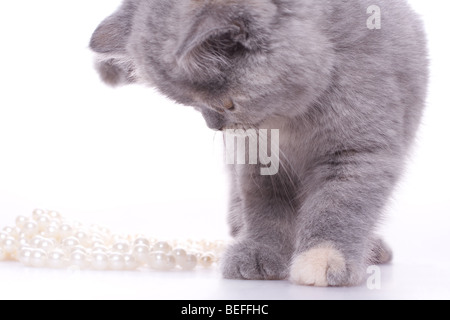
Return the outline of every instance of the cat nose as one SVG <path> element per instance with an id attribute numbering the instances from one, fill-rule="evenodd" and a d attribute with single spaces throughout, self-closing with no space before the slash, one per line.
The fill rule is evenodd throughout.
<path id="1" fill-rule="evenodd" d="M 225 126 L 226 122 L 226 120 L 223 114 L 210 109 L 211 108 L 202 108 L 201 111 L 204 118 L 209 128 L 214 130 L 219 131 Z"/>

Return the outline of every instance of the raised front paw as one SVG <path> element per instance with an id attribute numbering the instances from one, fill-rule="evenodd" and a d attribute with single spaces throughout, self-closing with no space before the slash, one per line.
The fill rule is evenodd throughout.
<path id="1" fill-rule="evenodd" d="M 246 240 L 248 241 L 242 241 L 230 246 L 225 253 L 222 264 L 222 272 L 224 277 L 228 279 L 262 280 L 279 280 L 287 278 L 288 264 L 289 258 L 277 252 L 271 247 L 267 245 L 258 243 L 254 241 Z"/>
<path id="2" fill-rule="evenodd" d="M 335 286 L 350 286 L 359 284 L 362 280 L 362 273 L 356 268 L 351 267 L 341 252 L 335 248 L 334 244 L 328 243 L 324 243 L 302 253 L 294 258 L 290 270 L 290 280 L 294 283 L 301 285 L 322 287 Z"/>

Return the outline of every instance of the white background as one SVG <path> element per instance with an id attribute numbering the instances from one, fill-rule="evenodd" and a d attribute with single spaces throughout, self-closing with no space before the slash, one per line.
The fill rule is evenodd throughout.
<path id="1" fill-rule="evenodd" d="M 90 36 L 100 21 L 117 7 L 119 0 L 83 0 L 72 2 L 49 0 L 25 1 L 3 1 L 0 8 L 0 227 L 13 224 L 16 215 L 28 215 L 36 207 L 58 210 L 67 218 L 88 224 L 95 223 L 108 226 L 118 233 L 143 233 L 164 238 L 227 239 L 228 229 L 226 223 L 227 183 L 221 155 L 221 135 L 208 130 L 201 116 L 189 108 L 174 104 L 150 89 L 136 86 L 111 89 L 102 84 L 92 66 L 92 57 L 87 47 Z M 26 268 L 14 263 L 0 263 L 0 298 L 132 298 L 155 299 L 159 298 L 248 299 L 383 298 L 450 298 L 450 233 L 449 164 L 450 110 L 448 86 L 450 48 L 448 44 L 448 14 L 450 6 L 446 1 L 425 1 L 413 0 L 412 4 L 424 18 L 429 36 L 432 74 L 428 106 L 416 147 L 407 172 L 389 209 L 382 231 L 396 252 L 394 264 L 382 268 L 382 291 L 369 291 L 365 286 L 347 289 L 322 289 L 297 287 L 286 282 L 224 281 L 216 271 L 199 270 L 191 273 L 109 273 L 54 271 Z"/>

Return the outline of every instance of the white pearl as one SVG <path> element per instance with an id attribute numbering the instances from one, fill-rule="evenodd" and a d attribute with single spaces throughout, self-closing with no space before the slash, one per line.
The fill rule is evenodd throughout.
<path id="1" fill-rule="evenodd" d="M 132 254 L 124 254 L 123 257 L 124 257 L 125 267 L 126 270 L 134 270 L 138 268 L 139 267 L 139 263 L 138 262 Z"/>
<path id="2" fill-rule="evenodd" d="M 49 267 L 54 268 L 63 268 L 67 266 L 67 262 L 66 259 L 65 254 L 63 251 L 59 250 L 54 250 L 48 254 L 48 259 L 47 263 Z"/>
<path id="3" fill-rule="evenodd" d="M 141 237 L 137 238 L 136 238 L 133 243 L 135 247 L 136 246 L 141 245 L 146 245 L 144 246 L 150 247 L 150 243 L 148 239 Z"/>
<path id="4" fill-rule="evenodd" d="M 74 235 L 79 241 L 83 246 L 89 246 L 90 244 L 90 236 L 87 231 L 82 230 L 78 230 Z"/>
<path id="5" fill-rule="evenodd" d="M 139 246 L 135 246 L 133 250 L 133 255 L 136 259 L 137 261 L 141 263 L 145 263 L 148 259 L 150 252 L 150 248 L 144 245 L 137 245 Z"/>
<path id="6" fill-rule="evenodd" d="M 173 255 L 164 253 L 165 252 L 152 252 L 150 255 L 148 265 L 149 263 L 150 269 L 151 268 L 156 270 L 165 271 L 173 269 L 176 265 L 175 257 Z"/>
<path id="7" fill-rule="evenodd" d="M 23 230 L 20 230 L 20 231 L 17 238 L 20 240 L 21 239 L 31 240 L 30 239 L 30 237 L 25 233 L 21 231 Z"/>
<path id="8" fill-rule="evenodd" d="M 185 263 L 187 257 L 187 253 L 184 249 L 178 248 L 174 250 L 173 250 L 172 254 L 174 255 L 176 262 L 176 264 L 181 266 L 182 265 Z"/>
<path id="9" fill-rule="evenodd" d="M 46 265 L 47 255 L 45 251 L 41 249 L 36 249 L 32 250 L 29 262 L 32 267 L 41 268 L 45 266 Z"/>
<path id="10" fill-rule="evenodd" d="M 16 219 L 16 225 L 17 227 L 22 229 L 28 221 L 29 219 L 26 217 L 22 216 L 18 216 Z"/>
<path id="11" fill-rule="evenodd" d="M 57 225 L 49 224 L 45 229 L 43 234 L 47 237 L 50 238 L 59 239 L 60 235 L 59 228 Z"/>
<path id="12" fill-rule="evenodd" d="M 106 253 L 100 252 L 96 252 L 92 254 L 92 261 L 91 263 L 93 268 L 97 270 L 104 270 L 108 269 L 109 263 L 108 255 Z"/>
<path id="13" fill-rule="evenodd" d="M 91 244 L 93 248 L 98 247 L 105 247 L 105 242 L 102 240 L 97 238 L 93 238 Z"/>
<path id="14" fill-rule="evenodd" d="M 20 262 L 25 265 L 28 266 L 31 264 L 31 257 L 33 249 L 25 247 L 24 247 L 19 250 L 19 254 L 18 256 L 19 262 Z"/>
<path id="15" fill-rule="evenodd" d="M 118 252 L 122 253 L 126 253 L 130 250 L 130 246 L 125 242 L 118 242 L 113 245 L 112 250 Z"/>
<path id="16" fill-rule="evenodd" d="M 12 254 L 16 252 L 17 248 L 17 241 L 12 237 L 7 237 L 3 242 L 3 250 L 7 253 Z"/>
<path id="17" fill-rule="evenodd" d="M 157 270 L 162 270 L 160 271 L 166 270 L 166 254 L 163 252 L 152 252 L 149 257 L 149 259 L 148 263 L 150 268 Z"/>
<path id="18" fill-rule="evenodd" d="M 0 245 L 9 237 L 9 233 L 8 235 L 7 233 L 2 231 L 1 233 L 0 231 Z"/>
<path id="19" fill-rule="evenodd" d="M 31 237 L 37 234 L 39 230 L 38 227 L 37 223 L 33 221 L 27 221 L 22 229 L 23 233 L 24 233 L 28 236 Z"/>
<path id="20" fill-rule="evenodd" d="M 38 248 L 40 244 L 44 239 L 43 237 L 38 235 L 38 236 L 33 237 L 30 242 L 31 246 L 34 248 Z"/>
<path id="21" fill-rule="evenodd" d="M 50 221 L 50 220 L 47 216 L 43 215 L 37 218 L 39 219 L 36 220 L 38 227 L 40 231 L 44 231 L 47 226 L 49 225 Z"/>
<path id="22" fill-rule="evenodd" d="M 3 229 L 3 233 L 4 232 L 13 237 L 17 237 L 19 232 L 18 228 L 14 227 L 6 227 Z"/>
<path id="23" fill-rule="evenodd" d="M 59 228 L 60 237 L 62 238 L 66 238 L 71 236 L 73 234 L 73 230 L 72 226 L 66 223 L 63 223 Z"/>
<path id="24" fill-rule="evenodd" d="M 87 267 L 87 256 L 85 252 L 81 251 L 75 251 L 70 254 L 70 259 L 69 261 L 71 266 L 77 266 L 81 268 L 83 268 Z"/>
<path id="25" fill-rule="evenodd" d="M 209 253 L 202 255 L 202 257 L 200 259 L 200 263 L 203 267 L 207 268 L 211 267 L 214 261 L 214 256 L 210 253 Z"/>
<path id="26" fill-rule="evenodd" d="M 214 243 L 206 240 L 204 240 L 200 241 L 200 242 L 203 248 L 203 250 L 208 251 L 213 250 L 214 246 Z"/>
<path id="27" fill-rule="evenodd" d="M 124 269 L 125 265 L 125 261 L 123 255 L 119 253 L 113 253 L 109 255 L 109 265 L 112 270 L 120 270 Z"/>
<path id="28" fill-rule="evenodd" d="M 100 227 L 90 227 L 88 231 L 79 223 L 70 224 L 63 221 L 61 215 L 55 211 L 46 211 L 38 209 L 33 212 L 32 219 L 20 216 L 16 220 L 16 227 L 5 227 L 0 233 L 0 261 L 8 258 L 18 260 L 26 265 L 38 267 L 47 265 L 53 268 L 60 268 L 71 265 L 85 268 L 89 267 L 100 270 L 136 270 L 139 266 L 147 264 L 150 268 L 158 270 L 171 270 L 178 265 L 184 270 L 192 270 L 199 264 L 206 268 L 210 267 L 217 262 L 225 247 L 225 241 L 212 242 L 207 240 L 195 241 L 191 240 L 166 242 L 140 235 L 114 235 L 108 229 Z M 172 246 L 178 247 L 172 252 Z M 190 254 L 186 254 L 189 249 Z"/>
<path id="29" fill-rule="evenodd" d="M 39 248 L 44 250 L 48 252 L 48 251 L 52 250 L 55 246 L 56 245 L 54 241 L 50 239 L 46 238 L 44 238 L 39 245 Z"/>
<path id="30" fill-rule="evenodd" d="M 176 266 L 176 260 L 174 256 L 175 255 L 169 254 L 166 257 L 166 268 L 167 270 L 171 270 L 175 268 Z"/>
<path id="31" fill-rule="evenodd" d="M 80 245 L 80 241 L 75 237 L 68 237 L 62 241 L 62 246 L 65 247 L 72 247 Z"/>
<path id="32" fill-rule="evenodd" d="M 19 237 L 19 239 L 18 244 L 23 247 L 30 247 L 30 243 L 29 243 L 28 239 Z"/>
<path id="33" fill-rule="evenodd" d="M 192 270 L 196 267 L 197 263 L 197 257 L 193 254 L 188 254 L 186 257 L 186 258 L 182 265 L 181 263 L 180 265 L 183 270 L 188 270 L 186 271 Z"/>
<path id="34" fill-rule="evenodd" d="M 153 246 L 152 251 L 154 251 L 168 253 L 172 251 L 172 250 L 171 246 L 166 242 L 163 241 L 159 242 L 158 242 Z"/>
<path id="35" fill-rule="evenodd" d="M 46 211 L 45 211 L 41 209 L 35 209 L 32 214 L 32 218 L 37 221 L 41 216 L 46 214 Z"/>
<path id="36" fill-rule="evenodd" d="M 61 214 L 59 212 L 51 210 L 52 211 L 50 211 L 47 213 L 50 218 L 56 220 L 61 220 Z"/>

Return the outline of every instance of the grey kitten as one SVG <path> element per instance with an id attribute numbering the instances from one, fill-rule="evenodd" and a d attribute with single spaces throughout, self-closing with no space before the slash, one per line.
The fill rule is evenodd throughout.
<path id="1" fill-rule="evenodd" d="M 321 286 L 346 286 L 359 284 L 363 280 L 368 265 L 388 262 L 391 258 L 390 249 L 374 234 L 384 209 L 399 178 L 419 124 L 425 102 L 428 74 L 426 42 L 421 22 L 405 1 L 376 0 L 381 10 L 381 28 L 368 28 L 371 0 L 322 1 L 311 0 L 125 0 L 117 12 L 105 20 L 94 33 L 90 46 L 99 55 L 97 66 L 103 80 L 112 85 L 139 82 L 154 86 L 167 96 L 179 103 L 194 107 L 202 113 L 209 127 L 218 130 L 233 128 L 279 129 L 280 138 L 280 172 L 273 176 L 260 175 L 260 165 L 231 166 L 231 193 L 230 220 L 232 232 L 237 241 L 226 250 L 222 265 L 223 277 L 235 279 L 289 279 L 297 284 Z"/>

